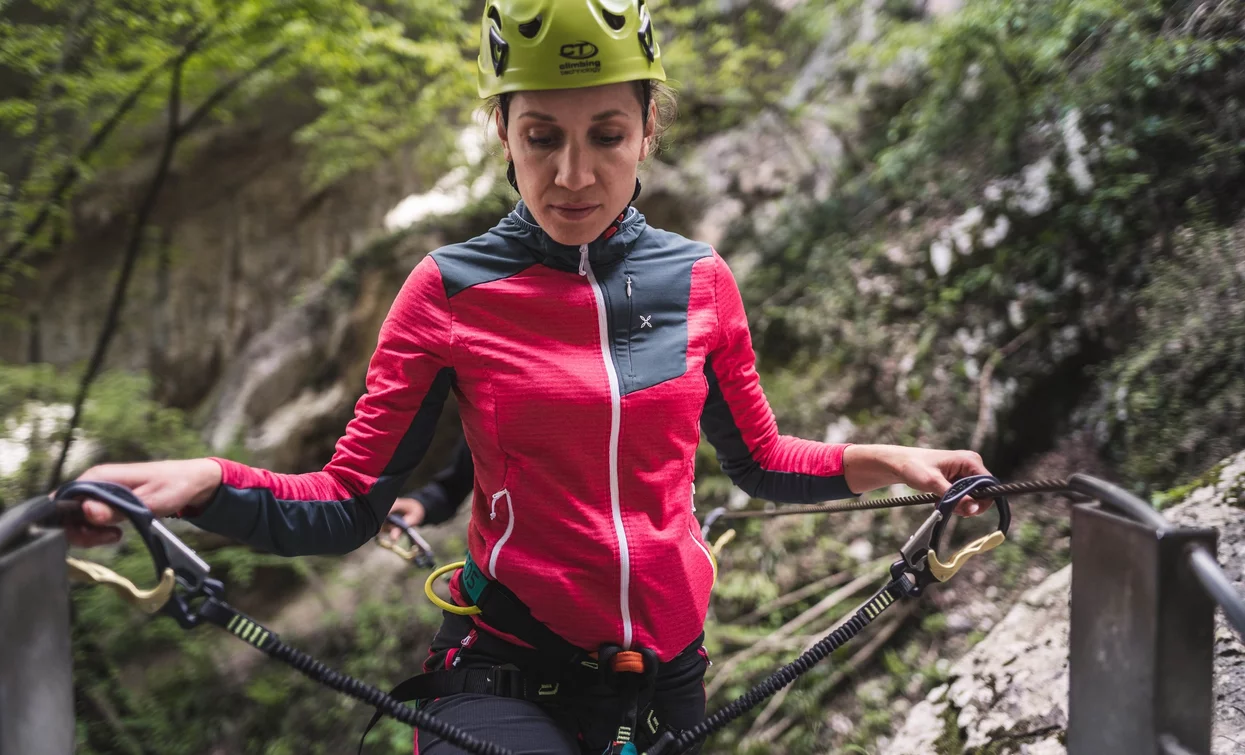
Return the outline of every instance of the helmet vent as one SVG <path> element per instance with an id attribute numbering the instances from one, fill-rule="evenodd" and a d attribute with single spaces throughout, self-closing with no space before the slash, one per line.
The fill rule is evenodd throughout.
<path id="1" fill-rule="evenodd" d="M 500 14 L 495 5 L 487 11 L 488 18 L 493 22 L 488 31 L 489 41 L 489 50 L 494 72 L 497 77 L 501 77 L 506 70 L 508 61 L 509 45 L 501 35 L 501 21 Z"/>
<path id="2" fill-rule="evenodd" d="M 602 9 L 603 16 L 607 24 L 615 31 L 619 31 L 624 27 L 626 20 L 623 16 L 614 14 L 606 10 Z"/>
<path id="3" fill-rule="evenodd" d="M 518 30 L 525 38 L 532 39 L 539 33 L 542 25 L 542 18 L 538 15 L 531 21 L 519 25 Z"/>
<path id="4" fill-rule="evenodd" d="M 640 15 L 641 19 L 640 27 L 637 35 L 642 49 L 646 57 L 651 64 L 655 61 L 656 56 L 654 36 L 651 17 L 641 5 L 641 11 Z"/>

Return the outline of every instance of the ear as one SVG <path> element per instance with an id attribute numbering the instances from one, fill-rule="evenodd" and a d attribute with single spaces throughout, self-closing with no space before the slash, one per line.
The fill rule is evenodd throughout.
<path id="1" fill-rule="evenodd" d="M 512 157 L 508 141 L 508 136 L 506 126 L 500 110 L 495 113 L 495 122 L 498 137 L 502 144 L 504 152 L 504 156 L 507 161 L 511 161 Z"/>
<path id="2" fill-rule="evenodd" d="M 648 158 L 655 137 L 657 113 L 657 107 L 655 102 L 650 102 L 648 117 L 646 122 L 640 152 L 639 159 L 641 162 Z"/>

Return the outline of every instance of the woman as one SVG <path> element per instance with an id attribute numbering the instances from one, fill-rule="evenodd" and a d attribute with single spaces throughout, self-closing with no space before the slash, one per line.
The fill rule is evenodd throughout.
<path id="1" fill-rule="evenodd" d="M 445 396 L 455 390 L 475 468 L 468 566 L 451 580 L 451 593 L 459 606 L 484 605 L 501 594 L 521 616 L 447 614 L 424 670 L 441 670 L 426 710 L 497 743 L 528 753 L 629 752 L 660 726 L 689 727 L 704 717 L 702 632 L 715 570 L 693 514 L 694 453 L 702 430 L 716 448 L 724 471 L 750 495 L 780 502 L 819 502 L 898 483 L 940 494 L 959 476 L 987 473 L 976 453 L 872 445 L 826 444 L 780 435 L 757 378 L 746 316 L 732 272 L 712 247 L 651 227 L 630 204 L 640 190 L 636 172 L 658 136 L 660 82 L 666 79 L 643 0 L 488 0 L 483 19 L 478 89 L 494 105 L 496 126 L 521 202 L 487 234 L 431 253 L 412 271 L 382 326 L 362 397 L 331 462 L 320 472 L 284 476 L 218 458 L 98 467 L 83 476 L 127 484 L 160 515 L 184 516 L 201 527 L 285 555 L 349 552 L 376 535 L 403 481 L 424 455 Z M 420 733 L 416 752 L 441 753 L 452 749 Z M 98 526 L 115 521 L 106 508 L 88 504 L 87 517 Z M 979 503 L 966 502 L 962 513 L 976 514 Z M 500 670 L 518 673 L 499 686 Z"/>

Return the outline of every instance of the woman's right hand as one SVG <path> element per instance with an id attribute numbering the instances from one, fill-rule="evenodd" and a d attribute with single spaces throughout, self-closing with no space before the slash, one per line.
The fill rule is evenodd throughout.
<path id="1" fill-rule="evenodd" d="M 425 508 L 419 500 L 412 497 L 398 497 L 390 511 L 390 515 L 397 515 L 402 517 L 408 526 L 416 527 L 423 523 L 425 515 Z M 396 526 L 386 525 L 387 534 L 390 539 L 395 541 L 401 538 L 403 534 Z"/>
<path id="2" fill-rule="evenodd" d="M 78 477 L 78 481 L 107 481 L 128 487 L 151 510 L 155 517 L 174 516 L 189 508 L 202 506 L 209 501 L 222 481 L 221 466 L 210 459 L 199 459 L 99 465 L 91 468 Z M 104 503 L 87 499 L 83 504 L 83 514 L 88 526 L 74 525 L 66 527 L 66 534 L 71 544 L 81 547 L 88 547 L 116 542 L 120 539 L 121 531 L 116 525 L 126 519 Z"/>

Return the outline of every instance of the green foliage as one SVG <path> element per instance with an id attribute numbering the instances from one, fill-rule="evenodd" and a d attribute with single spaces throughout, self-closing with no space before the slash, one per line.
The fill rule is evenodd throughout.
<path id="1" fill-rule="evenodd" d="M 856 725 L 844 746 L 865 748 L 872 747 L 877 738 L 891 732 L 895 721 L 891 707 L 894 700 L 905 695 L 914 687 L 922 698 L 928 690 L 946 681 L 947 676 L 942 667 L 934 663 L 922 663 L 922 647 L 917 643 L 911 641 L 898 650 L 891 648 L 883 651 L 881 667 L 885 674 L 857 688 L 857 698 L 863 710 Z"/>
<path id="2" fill-rule="evenodd" d="M 1196 225 L 1176 233 L 1171 256 L 1156 263 L 1153 281 L 1141 292 L 1141 325 L 1136 343 L 1102 371 L 1111 450 L 1130 478 L 1148 481 L 1195 480 L 1210 465 L 1245 446 L 1245 232 L 1239 227 L 1228 230 Z"/>
<path id="3" fill-rule="evenodd" d="M 802 373 L 813 363 L 828 366 L 819 388 L 837 416 L 870 415 L 867 436 L 892 442 L 965 445 L 973 437 L 980 408 L 978 376 L 991 363 L 1001 407 L 983 453 L 1007 449 L 1007 460 L 1043 444 L 1092 393 L 1093 366 L 1124 352 L 1137 332 L 1134 298 L 1151 277 L 1163 274 L 1191 300 L 1220 260 L 1180 280 L 1152 263 L 1171 257 L 1176 230 L 1193 221 L 1208 230 L 1232 225 L 1244 206 L 1245 40 L 1240 31 L 1245 9 L 1234 3 L 1195 4 L 1141 0 L 970 0 L 960 12 L 934 23 L 883 16 L 877 37 L 854 49 L 848 73 L 869 96 L 842 131 L 851 155 L 833 195 L 823 202 L 793 200 L 773 232 L 739 243 L 762 254 L 745 290 L 761 357 L 772 373 Z M 1195 455 L 1210 463 L 1239 437 L 1222 430 L 1245 400 L 1231 337 L 1206 345 L 1204 364 L 1220 370 L 1207 388 L 1189 365 L 1181 372 L 1191 380 L 1160 408 L 1143 405 L 1161 392 L 1138 390 L 1131 415 L 1173 423 L 1151 447 L 1142 428 L 1110 435 L 1119 458 L 1137 458 L 1130 470 L 1162 485 Z M 1213 392 L 1224 421 L 1206 428 L 1196 412 L 1180 411 Z M 1133 365 L 1157 365 L 1162 349 L 1156 339 L 1129 356 Z M 958 241 L 944 229 L 970 207 L 977 214 Z M 946 245 L 949 270 L 936 270 L 927 261 L 936 242 Z M 1116 370 L 1121 380 L 1159 382 L 1160 372 Z M 809 388 L 791 404 L 775 401 L 781 413 L 808 405 Z M 1171 458 L 1142 462 L 1167 441 Z M 1206 439 L 1193 453 L 1175 450 Z M 1228 283 L 1215 302 L 1232 298 Z M 1169 304 L 1163 316 L 1185 317 Z M 1003 228 L 988 244 L 985 231 Z"/>
<path id="4" fill-rule="evenodd" d="M 200 124 L 250 115 L 262 104 L 310 114 L 297 137 L 311 149 L 310 179 L 320 186 L 412 142 L 428 146 L 430 154 L 443 154 L 470 98 L 472 80 L 465 59 L 472 49 L 474 22 L 464 19 L 465 4 L 459 0 L 398 0 L 378 5 L 347 0 L 174 0 L 137 4 L 115 1 L 31 0 L 13 20 L 0 21 L 0 77 L 15 82 L 14 92 L 0 101 L 0 132 L 16 137 L 16 159 L 0 162 L 0 241 L 4 246 L 2 273 L 11 278 L 16 265 L 70 231 L 66 213 L 73 194 L 98 171 L 133 165 L 168 128 L 150 128 L 166 117 L 174 90 L 181 105 L 176 134 L 181 141 L 194 140 Z"/>
<path id="5" fill-rule="evenodd" d="M 682 112 L 686 115 L 671 134 L 676 150 L 680 143 L 739 123 L 742 119 L 764 107 L 775 105 L 790 84 L 793 72 L 816 43 L 825 19 L 826 0 L 805 3 L 788 14 L 767 3 L 734 3 L 742 9 L 716 0 L 664 0 L 653 4 L 653 15 L 661 35 L 663 65 L 680 96 Z"/>
<path id="6" fill-rule="evenodd" d="M 1019 545 L 1011 541 L 1006 541 L 991 552 L 992 565 L 999 570 L 998 582 L 1004 587 L 1009 588 L 1015 587 L 1019 582 L 1029 561 L 1024 549 Z"/>
<path id="7" fill-rule="evenodd" d="M 938 718 L 942 723 L 942 729 L 939 736 L 934 743 L 934 752 L 938 755 L 962 755 L 964 751 L 964 736 L 958 724 L 959 710 L 951 704 L 947 704 Z"/>
<path id="8" fill-rule="evenodd" d="M 144 376 L 116 371 L 103 373 L 85 406 L 80 429 L 75 434 L 76 443 L 85 440 L 94 449 L 84 461 L 99 463 L 205 456 L 207 449 L 182 412 L 161 405 L 152 398 L 150 380 Z M 0 504 L 37 494 L 42 489 L 70 416 L 72 399 L 79 380 L 77 371 L 59 371 L 49 365 L 0 365 L 0 436 L 22 447 L 25 458 L 17 472 L 0 476 Z M 70 475 L 83 469 L 69 469 Z"/>
<path id="9" fill-rule="evenodd" d="M 944 613 L 935 613 L 927 616 L 921 621 L 921 631 L 929 633 L 938 633 L 946 629 L 947 625 L 947 619 Z"/>
<path id="10" fill-rule="evenodd" d="M 1025 521 L 1018 529 L 1013 539 L 1021 548 L 1027 552 L 1034 552 L 1041 548 L 1044 542 L 1044 537 L 1040 526 L 1034 522 L 1030 521 Z"/>

